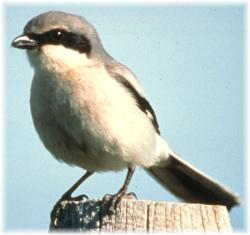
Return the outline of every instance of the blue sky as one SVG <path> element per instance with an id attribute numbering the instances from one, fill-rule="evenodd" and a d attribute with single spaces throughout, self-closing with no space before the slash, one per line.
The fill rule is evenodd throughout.
<path id="1" fill-rule="evenodd" d="M 239 194 L 244 201 L 244 205 L 233 209 L 230 214 L 232 224 L 236 230 L 245 230 L 245 212 L 246 202 L 244 187 L 246 183 L 245 178 L 244 132 L 245 104 L 244 96 L 245 84 L 245 39 L 245 10 L 243 5 L 210 5 L 206 6 L 184 5 L 153 5 L 149 6 L 137 5 L 126 6 L 77 4 L 63 5 L 13 5 L 7 4 L 4 9 L 5 43 L 4 51 L 5 75 L 4 79 L 5 101 L 5 205 L 4 225 L 5 230 L 48 230 L 50 211 L 57 200 L 83 173 L 82 169 L 57 162 L 43 146 L 34 129 L 29 108 L 29 95 L 33 72 L 29 65 L 24 51 L 15 49 L 10 47 L 12 39 L 21 34 L 26 22 L 36 15 L 49 10 L 60 10 L 83 16 L 95 26 L 107 51 L 116 59 L 129 67 L 139 78 L 157 115 L 162 135 L 177 153 L 186 160 Z M 102 198 L 104 194 L 117 192 L 124 179 L 126 171 L 117 173 L 94 174 L 75 194 L 85 193 L 91 198 Z M 179 201 L 175 197 L 166 191 L 141 169 L 137 169 L 129 189 L 137 194 L 138 198 L 162 201 Z"/>

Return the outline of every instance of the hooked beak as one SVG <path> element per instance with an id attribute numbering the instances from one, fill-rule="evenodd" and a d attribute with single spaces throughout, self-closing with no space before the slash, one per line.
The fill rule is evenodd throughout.
<path id="1" fill-rule="evenodd" d="M 24 34 L 22 35 L 21 35 L 15 38 L 12 42 L 11 46 L 16 48 L 23 49 L 33 49 L 37 47 L 38 46 L 38 42 L 31 37 L 30 35 Z"/>

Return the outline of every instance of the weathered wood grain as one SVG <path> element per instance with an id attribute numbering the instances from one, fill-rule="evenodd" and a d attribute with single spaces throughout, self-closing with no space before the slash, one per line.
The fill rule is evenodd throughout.
<path id="1" fill-rule="evenodd" d="M 100 200 L 84 200 L 61 201 L 56 204 L 51 214 L 51 220 L 50 229 L 54 231 L 59 230 L 89 231 L 98 232 L 102 231 L 109 232 L 130 232 L 134 231 L 141 232 L 206 232 L 232 232 L 228 213 L 226 207 L 217 205 L 190 204 L 186 203 L 180 203 L 158 202 L 142 200 L 122 200 L 118 205 L 114 213 L 110 214 L 109 206 L 110 207 L 109 201 L 103 202 Z"/>

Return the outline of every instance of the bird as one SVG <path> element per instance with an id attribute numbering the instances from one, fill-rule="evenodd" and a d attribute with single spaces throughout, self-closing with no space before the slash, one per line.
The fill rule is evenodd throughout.
<path id="1" fill-rule="evenodd" d="M 88 178 L 96 172 L 119 171 L 127 169 L 127 174 L 123 185 L 114 196 L 118 201 L 127 194 L 129 184 L 136 168 L 141 167 L 165 188 L 182 200 L 188 203 L 218 204 L 226 206 L 228 210 L 241 203 L 240 197 L 231 190 L 205 174 L 184 160 L 176 154 L 162 137 L 156 115 L 139 81 L 133 72 L 123 64 L 117 61 L 105 50 L 96 30 L 84 17 L 61 11 L 48 11 L 33 17 L 25 26 L 21 35 L 12 40 L 12 47 L 26 50 L 29 63 L 34 68 L 34 76 L 32 82 L 30 96 L 30 105 L 33 123 L 38 134 L 46 149 L 58 160 L 73 166 L 77 166 L 85 170 L 84 175 L 63 194 L 62 199 L 71 198 L 74 191 Z"/>

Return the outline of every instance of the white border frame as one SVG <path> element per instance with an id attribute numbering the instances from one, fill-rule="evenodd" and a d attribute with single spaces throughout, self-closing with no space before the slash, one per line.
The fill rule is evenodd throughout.
<path id="1" fill-rule="evenodd" d="M 249 13 L 249 2 L 246 0 L 212 0 L 208 1 L 200 0 L 195 0 L 191 1 L 185 0 L 178 1 L 174 0 L 130 0 L 118 0 L 114 1 L 94 0 L 73 0 L 75 1 L 65 0 L 60 2 L 53 0 L 45 0 L 41 1 L 27 0 L 22 1 L 14 0 L 2 0 L 0 3 L 0 35 L 3 35 L 4 31 L 4 5 L 15 5 L 30 4 L 34 6 L 37 5 L 64 4 L 79 4 L 86 3 L 91 5 L 100 4 L 129 5 L 155 5 L 159 4 L 180 5 L 180 4 L 191 5 L 195 4 L 200 5 L 215 5 L 233 4 L 238 5 L 242 4 L 246 6 L 246 23 L 245 28 L 246 32 L 246 36 L 245 40 L 246 44 L 245 60 L 246 64 L 245 75 L 246 79 L 245 84 L 246 84 L 245 93 L 246 95 L 245 100 L 245 116 L 244 118 L 246 130 L 245 131 L 245 148 L 246 170 L 245 168 L 246 176 L 246 194 L 245 198 L 248 199 L 250 195 L 249 192 L 249 185 L 250 171 L 246 169 L 249 167 L 250 161 L 248 158 L 249 154 L 249 136 L 250 126 L 248 122 L 250 117 L 249 112 L 249 96 L 248 92 L 250 87 L 249 76 L 249 56 L 250 48 L 248 44 L 250 37 L 250 30 L 248 30 L 250 26 L 249 21 L 250 20 Z M 5 109 L 4 104 L 4 79 L 4 62 L 3 51 L 4 39 L 2 38 L 0 46 L 0 52 L 2 52 L 0 58 L 0 112 L 1 116 L 0 125 L 0 169 L 1 178 L 0 207 L 0 233 L 3 233 L 3 215 L 4 209 L 3 204 L 4 200 L 3 196 L 4 186 L 3 184 L 4 180 L 4 136 L 4 126 L 5 118 L 4 113 Z M 246 234 L 249 230 L 249 213 L 250 209 L 249 202 L 248 200 L 248 206 L 245 219 L 246 223 L 246 233 L 237 233 L 240 234 Z M 36 234 L 40 234 L 40 232 L 35 232 Z M 23 233 L 23 234 L 27 234 L 27 231 Z M 34 231 L 30 233 L 34 234 Z"/>

